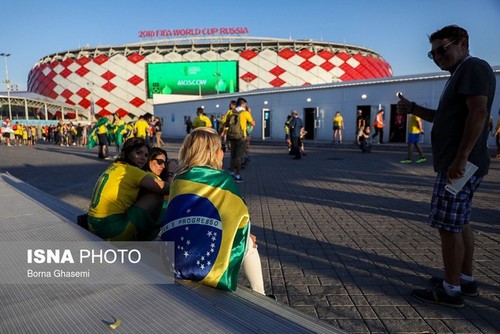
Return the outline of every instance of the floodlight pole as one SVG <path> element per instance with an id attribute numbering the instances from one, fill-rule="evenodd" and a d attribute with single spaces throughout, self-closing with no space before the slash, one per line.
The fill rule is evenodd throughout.
<path id="1" fill-rule="evenodd" d="M 7 57 L 9 57 L 11 55 L 7 53 L 0 53 L 0 56 L 2 56 L 4 57 L 6 73 L 6 78 L 4 82 L 5 82 L 7 86 L 8 104 L 9 115 L 9 119 L 12 120 L 12 114 L 10 96 L 10 83 L 11 83 L 8 77 L 8 64 Z"/>
<path id="2" fill-rule="evenodd" d="M 89 122 L 92 122 L 93 118 L 92 118 L 95 114 L 95 112 L 94 107 L 95 109 L 94 102 L 93 92 L 94 88 L 94 82 L 88 81 L 87 84 L 88 88 L 89 86 L 91 99 L 91 104 L 89 112 Z"/>

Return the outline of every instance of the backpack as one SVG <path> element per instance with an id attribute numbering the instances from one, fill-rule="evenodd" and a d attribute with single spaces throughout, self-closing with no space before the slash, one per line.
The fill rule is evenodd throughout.
<path id="1" fill-rule="evenodd" d="M 230 115 L 228 120 L 226 120 L 226 125 L 228 129 L 226 135 L 227 135 L 227 139 L 232 140 L 238 140 L 244 138 L 244 135 L 243 130 L 241 126 L 239 118 L 240 116 L 240 111 L 233 110 L 232 115 Z"/>

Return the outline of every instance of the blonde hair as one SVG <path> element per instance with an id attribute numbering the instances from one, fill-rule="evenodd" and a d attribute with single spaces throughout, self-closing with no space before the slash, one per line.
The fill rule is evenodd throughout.
<path id="1" fill-rule="evenodd" d="M 217 157 L 218 151 L 221 150 L 221 139 L 218 133 L 214 129 L 205 127 L 199 127 L 194 130 L 188 135 L 185 138 L 179 152 L 178 159 L 179 163 L 175 175 L 178 175 L 186 171 L 195 166 L 208 166 L 218 170 L 222 168 L 219 163 Z"/>

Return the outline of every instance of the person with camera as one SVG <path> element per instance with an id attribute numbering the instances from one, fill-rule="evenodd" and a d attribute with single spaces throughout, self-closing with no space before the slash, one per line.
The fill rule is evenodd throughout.
<path id="1" fill-rule="evenodd" d="M 478 286 L 473 274 L 474 244 L 474 235 L 470 225 L 472 201 L 473 196 L 489 169 L 490 159 L 487 143 L 488 135 L 488 121 L 496 89 L 496 79 L 491 67 L 486 61 L 469 55 L 469 36 L 467 30 L 455 25 L 449 25 L 430 35 L 429 40 L 431 47 L 428 57 L 442 70 L 449 71 L 451 75 L 444 88 L 437 109 L 432 109 L 421 106 L 407 99 L 399 93 L 398 111 L 413 114 L 429 122 L 433 122 L 431 137 L 434 169 L 437 174 L 431 202 L 431 210 L 427 223 L 431 226 L 438 229 L 441 242 L 441 254 L 444 266 L 444 277 L 431 277 L 432 289 L 417 289 L 412 291 L 413 296 L 422 301 L 457 308 L 465 307 L 463 296 L 478 296 Z M 477 166 L 477 171 L 466 182 L 463 188 L 455 195 L 446 190 L 446 186 L 454 180 L 464 177 L 466 168 L 470 164 Z"/>

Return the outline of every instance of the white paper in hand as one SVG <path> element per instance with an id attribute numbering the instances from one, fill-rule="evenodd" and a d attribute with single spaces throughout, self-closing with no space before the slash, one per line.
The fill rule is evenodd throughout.
<path id="1" fill-rule="evenodd" d="M 464 175 L 462 178 L 454 179 L 450 182 L 452 183 L 446 185 L 445 188 L 446 190 L 455 196 L 459 193 L 467 182 L 474 174 L 477 171 L 478 167 L 470 162 L 468 161 L 465 167 L 465 170 Z"/>

